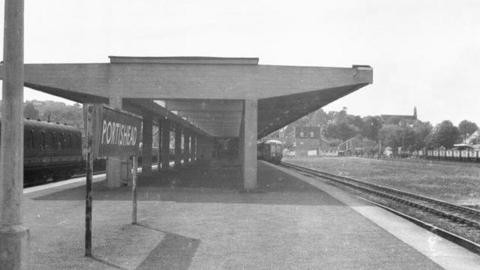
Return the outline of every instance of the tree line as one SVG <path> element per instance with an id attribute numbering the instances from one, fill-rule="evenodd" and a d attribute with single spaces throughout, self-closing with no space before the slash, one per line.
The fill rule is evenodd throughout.
<path id="1" fill-rule="evenodd" d="M 68 125 L 73 126 L 83 131 L 83 112 L 82 105 L 78 103 L 72 105 L 68 105 L 62 102 L 50 101 L 40 101 L 35 100 L 31 101 L 24 102 L 24 117 L 29 119 L 36 120 L 55 122 Z M 0 104 L 0 110 L 1 108 L 1 102 Z"/>
<path id="2" fill-rule="evenodd" d="M 412 151 L 424 149 L 451 148 L 457 143 L 462 143 L 471 135 L 478 130 L 477 124 L 468 120 L 462 120 L 457 127 L 451 121 L 446 120 L 434 126 L 430 123 L 411 118 L 401 117 L 390 117 L 386 120 L 380 116 L 368 116 L 364 117 L 348 114 L 345 108 L 339 112 L 331 111 L 327 113 L 321 109 L 314 112 L 306 116 L 287 126 L 285 130 L 286 147 L 293 147 L 294 127 L 309 126 L 316 126 L 321 127 L 323 137 L 327 140 L 337 142 L 343 142 L 356 136 L 361 136 L 375 142 L 383 147 L 389 146 L 395 149 L 400 149 L 403 151 Z M 480 143 L 478 138 L 471 141 L 470 143 L 476 144 Z"/>

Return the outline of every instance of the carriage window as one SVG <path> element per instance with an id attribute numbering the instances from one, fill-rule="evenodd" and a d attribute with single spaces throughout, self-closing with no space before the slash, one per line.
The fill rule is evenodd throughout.
<path id="1" fill-rule="evenodd" d="M 50 139 L 49 144 L 50 145 L 52 149 L 56 149 L 56 135 L 55 133 L 51 133 L 50 135 Z"/>
<path id="2" fill-rule="evenodd" d="M 59 149 L 63 149 L 64 147 L 65 142 L 64 141 L 64 135 L 63 133 L 59 135 L 58 148 Z"/>
<path id="3" fill-rule="evenodd" d="M 24 148 L 30 148 L 31 142 L 30 144 L 31 137 L 30 139 L 30 135 L 28 132 L 24 134 Z"/>
<path id="4" fill-rule="evenodd" d="M 31 143 L 30 146 L 32 149 L 35 148 L 35 142 L 34 137 L 35 139 L 34 132 L 33 130 L 30 130 L 29 134 L 30 134 L 31 141 L 29 142 Z"/>
<path id="5" fill-rule="evenodd" d="M 47 149 L 46 148 L 46 137 L 45 132 L 41 132 L 41 148 L 40 146 L 41 150 Z"/>

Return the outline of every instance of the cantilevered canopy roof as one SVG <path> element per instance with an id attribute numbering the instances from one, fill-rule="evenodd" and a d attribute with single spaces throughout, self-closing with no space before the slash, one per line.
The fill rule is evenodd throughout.
<path id="1" fill-rule="evenodd" d="M 354 66 L 350 68 L 260 65 L 257 58 L 173 57 L 172 57 L 110 57 L 110 63 L 86 64 L 25 64 L 25 86 L 82 103 L 108 102 L 111 97 L 124 98 L 124 108 L 135 113 L 150 113 L 171 118 L 185 126 L 197 129 L 209 135 L 223 137 L 238 136 L 243 108 L 243 100 L 248 99 L 258 100 L 258 137 L 262 137 L 311 112 L 372 82 L 373 72 L 369 66 Z"/>

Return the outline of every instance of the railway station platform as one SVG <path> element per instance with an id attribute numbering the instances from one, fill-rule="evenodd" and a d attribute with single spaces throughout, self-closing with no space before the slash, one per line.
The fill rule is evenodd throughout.
<path id="1" fill-rule="evenodd" d="M 388 212 L 366 203 L 331 185 L 319 182 L 313 182 L 304 176 L 270 164 L 258 162 L 258 192 L 242 192 L 241 167 L 218 163 L 195 165 L 168 172 L 159 172 L 139 179 L 138 195 L 138 225 L 131 225 L 131 196 L 129 187 L 105 188 L 102 181 L 95 182 L 93 190 L 93 258 L 84 257 L 84 234 L 85 196 L 84 187 L 77 184 L 60 186 L 25 193 L 25 225 L 30 228 L 31 242 L 31 263 L 34 269 L 271 269 L 480 269 L 480 257 L 408 222 Z"/>

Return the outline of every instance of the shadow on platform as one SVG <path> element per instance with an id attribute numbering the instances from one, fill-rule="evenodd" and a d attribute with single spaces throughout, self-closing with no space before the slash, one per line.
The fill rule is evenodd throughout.
<path id="1" fill-rule="evenodd" d="M 316 205 L 343 205 L 324 192 L 300 180 L 272 167 L 259 163 L 258 170 L 258 192 L 250 193 L 242 193 L 243 183 L 240 166 L 204 166 L 192 165 L 173 170 L 152 173 L 148 176 L 140 176 L 138 182 L 138 201 L 170 201 L 182 203 L 236 203 L 269 204 Z M 93 200 L 131 200 L 131 187 L 123 187 L 112 189 L 106 188 L 103 182 L 93 184 Z M 64 190 L 35 198 L 33 200 L 84 200 L 85 196 L 84 186 Z"/>
<path id="2" fill-rule="evenodd" d="M 147 224 L 137 224 L 136 226 L 149 230 L 158 232 L 164 235 L 161 241 L 155 246 L 151 250 L 144 260 L 140 261 L 135 270 L 158 269 L 172 269 L 185 270 L 189 269 L 192 260 L 199 246 L 201 241 L 197 239 L 187 237 L 177 234 L 158 229 Z M 101 255 L 94 255 L 91 259 L 111 268 L 123 270 L 132 269 L 131 267 L 122 263 Z"/>

